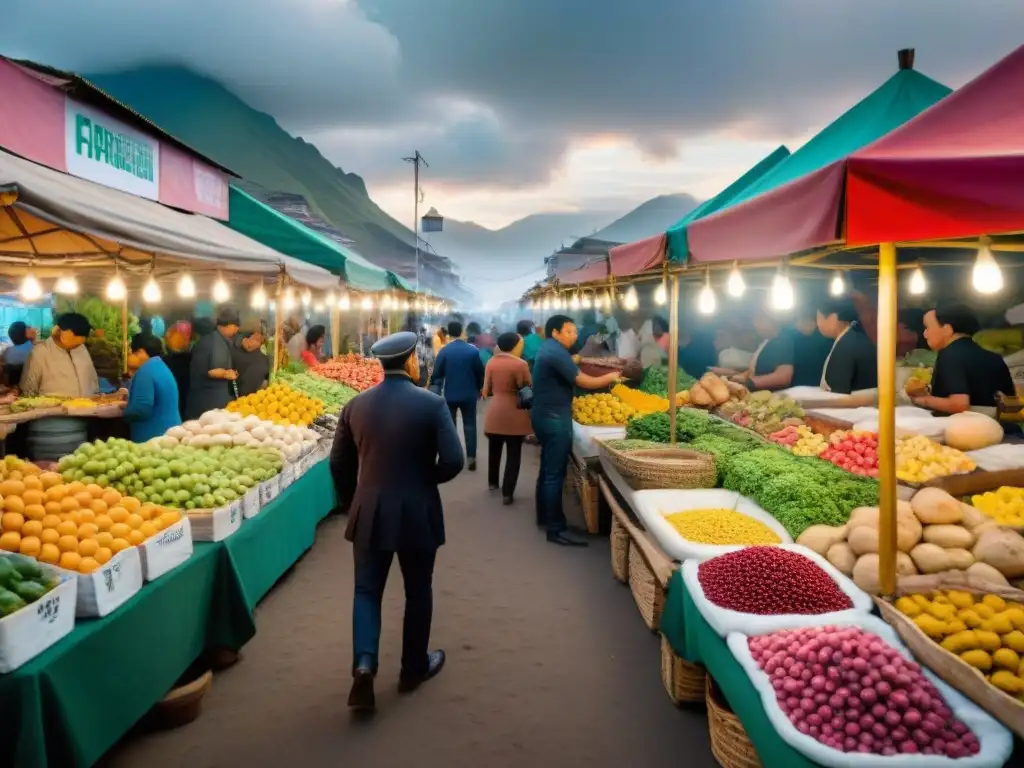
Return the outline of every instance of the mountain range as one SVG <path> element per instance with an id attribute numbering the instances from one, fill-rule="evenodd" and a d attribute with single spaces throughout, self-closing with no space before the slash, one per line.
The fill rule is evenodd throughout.
<path id="1" fill-rule="evenodd" d="M 385 212 L 371 199 L 362 178 L 331 163 L 314 145 L 285 131 L 272 116 L 255 110 L 216 81 L 179 66 L 147 66 L 124 71 L 85 75 L 90 81 L 201 153 L 240 174 L 242 187 L 269 203 L 277 197 L 304 198 L 312 216 L 321 217 L 370 261 L 409 278 L 413 271 L 413 232 Z M 537 213 L 495 230 L 446 218 L 443 232 L 428 235 L 429 248 L 421 256 L 421 279 L 440 293 L 458 283 L 452 271 L 463 274 L 472 288 L 530 273 L 543 274 L 543 258 L 584 235 L 626 243 L 665 230 L 699 202 L 687 194 L 674 194 L 653 198 L 613 222 L 607 212 Z"/>

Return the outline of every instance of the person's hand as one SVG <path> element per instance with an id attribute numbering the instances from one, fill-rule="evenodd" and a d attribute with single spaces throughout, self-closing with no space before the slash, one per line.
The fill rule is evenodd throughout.
<path id="1" fill-rule="evenodd" d="M 486 389 L 482 389 L 480 393 L 481 399 L 487 399 L 487 391 Z"/>
<path id="2" fill-rule="evenodd" d="M 238 372 L 232 369 L 228 369 L 223 372 L 223 378 L 229 381 L 233 381 L 237 380 L 238 376 Z"/>
<path id="3" fill-rule="evenodd" d="M 735 369 L 720 367 L 711 367 L 707 370 L 720 376 L 732 377 L 737 375 L 738 373 Z"/>
<path id="4" fill-rule="evenodd" d="M 220 368 L 216 368 L 212 369 L 208 372 L 208 377 L 215 379 L 224 379 L 225 369 Z"/>

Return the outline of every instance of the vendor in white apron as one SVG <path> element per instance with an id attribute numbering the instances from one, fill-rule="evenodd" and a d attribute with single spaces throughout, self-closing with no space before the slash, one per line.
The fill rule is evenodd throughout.
<path id="1" fill-rule="evenodd" d="M 755 352 L 746 372 L 732 377 L 734 381 L 744 384 L 750 391 L 761 390 L 775 391 L 791 387 L 793 382 L 795 353 L 793 333 L 784 329 L 778 319 L 765 307 L 757 309 L 754 319 L 755 330 L 764 339 Z"/>
<path id="2" fill-rule="evenodd" d="M 938 353 L 931 382 L 930 393 L 910 396 L 914 404 L 940 414 L 948 415 L 970 410 L 996 417 L 997 394 L 1014 395 L 1015 386 L 1007 365 L 1001 356 L 983 349 L 971 339 L 979 329 L 979 323 L 968 308 L 957 304 L 949 304 L 930 309 L 924 316 L 924 335 L 929 347 Z"/>
<path id="3" fill-rule="evenodd" d="M 825 337 L 833 340 L 832 348 L 825 361 L 819 386 L 825 391 L 840 394 L 870 394 L 877 390 L 877 354 L 875 346 L 859 326 L 856 309 L 850 300 L 843 298 L 829 298 L 820 304 L 816 319 L 818 330 Z"/>

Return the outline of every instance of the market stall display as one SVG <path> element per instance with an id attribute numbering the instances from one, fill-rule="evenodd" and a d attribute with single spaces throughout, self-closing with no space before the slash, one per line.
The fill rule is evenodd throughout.
<path id="1" fill-rule="evenodd" d="M 634 490 L 672 488 L 676 489 L 699 488 L 712 488 L 716 484 L 717 476 L 713 458 L 708 454 L 652 441 L 631 439 L 597 439 L 599 452 L 615 467 L 626 483 Z"/>
<path id="2" fill-rule="evenodd" d="M 966 411 L 949 417 L 946 423 L 944 435 L 945 446 L 965 452 L 982 449 L 1000 444 L 1004 437 L 1004 431 L 999 422 L 983 414 Z"/>
<path id="3" fill-rule="evenodd" d="M 942 477 L 973 472 L 977 464 L 962 452 L 952 447 L 940 445 L 922 435 L 915 435 L 898 439 L 896 446 L 896 474 L 898 479 L 903 482 L 916 485 Z"/>
<path id="4" fill-rule="evenodd" d="M 358 394 L 355 389 L 339 382 L 328 379 L 322 376 L 306 372 L 298 372 L 292 373 L 281 371 L 275 375 L 275 381 L 281 381 L 297 391 L 323 403 L 325 414 L 338 414 L 346 403 Z"/>
<path id="5" fill-rule="evenodd" d="M 376 359 L 366 358 L 354 353 L 350 353 L 345 356 L 334 358 L 312 368 L 311 372 L 328 379 L 340 382 L 360 392 L 378 384 L 383 378 L 383 369 Z"/>
<path id="6" fill-rule="evenodd" d="M 613 395 L 605 393 L 596 393 L 573 398 L 572 407 L 573 421 L 585 426 L 613 426 L 626 424 L 636 412 L 634 408 Z"/>
<path id="7" fill-rule="evenodd" d="M 57 569 L 20 555 L 0 551 L 0 674 L 11 673 L 40 654 L 70 633 L 74 629 L 77 579 L 60 573 Z"/>
<path id="8" fill-rule="evenodd" d="M 307 427 L 324 412 L 324 402 L 305 395 L 285 384 L 274 383 L 249 395 L 231 401 L 225 409 L 230 412 L 239 414 L 244 417 L 252 416 L 278 424 L 291 424 Z"/>
<path id="9" fill-rule="evenodd" d="M 201 448 L 216 446 L 240 446 L 276 448 L 287 462 L 295 462 L 316 448 L 320 435 L 314 429 L 290 424 L 280 424 L 251 415 L 243 416 L 238 412 L 223 410 L 212 410 L 205 413 L 197 420 L 186 421 L 181 426 L 169 429 L 163 438 L 158 438 L 156 444 L 166 448 L 180 445 Z"/>
<path id="10" fill-rule="evenodd" d="M 997 490 L 971 496 L 971 504 L 1000 525 L 1024 529 L 1024 488 L 1002 486 Z"/>
<path id="11" fill-rule="evenodd" d="M 795 400 L 761 391 L 752 393 L 742 399 L 731 400 L 718 407 L 718 414 L 738 425 L 752 430 L 763 436 L 767 436 L 787 426 L 798 426 L 803 424 L 804 409 Z"/>
<path id="12" fill-rule="evenodd" d="M 795 426 L 790 425 L 768 436 L 771 441 L 789 450 L 796 456 L 819 456 L 830 447 L 828 440 L 822 435 L 813 431 L 810 427 L 805 425 Z"/>
<path id="13" fill-rule="evenodd" d="M 642 380 L 638 387 L 640 391 L 664 398 L 668 398 L 669 369 L 665 366 L 652 365 L 646 369 Z M 684 390 L 688 390 L 698 381 L 684 370 L 678 367 L 677 372 L 677 389 L 682 396 Z"/>
<path id="14" fill-rule="evenodd" d="M 635 414 L 642 415 L 660 412 L 668 412 L 670 402 L 667 398 L 656 394 L 646 393 L 638 389 L 632 388 L 619 384 L 612 388 L 611 394 L 623 403 L 633 408 Z M 687 400 L 687 395 L 684 391 L 677 394 L 677 404 L 685 407 Z"/>

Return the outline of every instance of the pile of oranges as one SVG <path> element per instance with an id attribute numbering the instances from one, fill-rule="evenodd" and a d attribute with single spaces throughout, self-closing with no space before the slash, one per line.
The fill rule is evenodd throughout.
<path id="1" fill-rule="evenodd" d="M 301 393 L 291 387 L 281 383 L 275 383 L 268 387 L 232 401 L 226 409 L 244 416 L 254 415 L 263 420 L 279 424 L 297 425 L 307 427 L 324 412 L 324 402 Z"/>
<path id="2" fill-rule="evenodd" d="M 180 511 L 160 507 L 94 484 L 86 485 L 80 482 L 65 483 L 56 472 L 43 472 L 33 464 L 8 457 L 3 466 L 4 477 L 0 484 L 0 550 L 17 552 L 55 566 L 85 574 L 95 571 L 120 551 L 139 544 L 180 520 Z"/>

